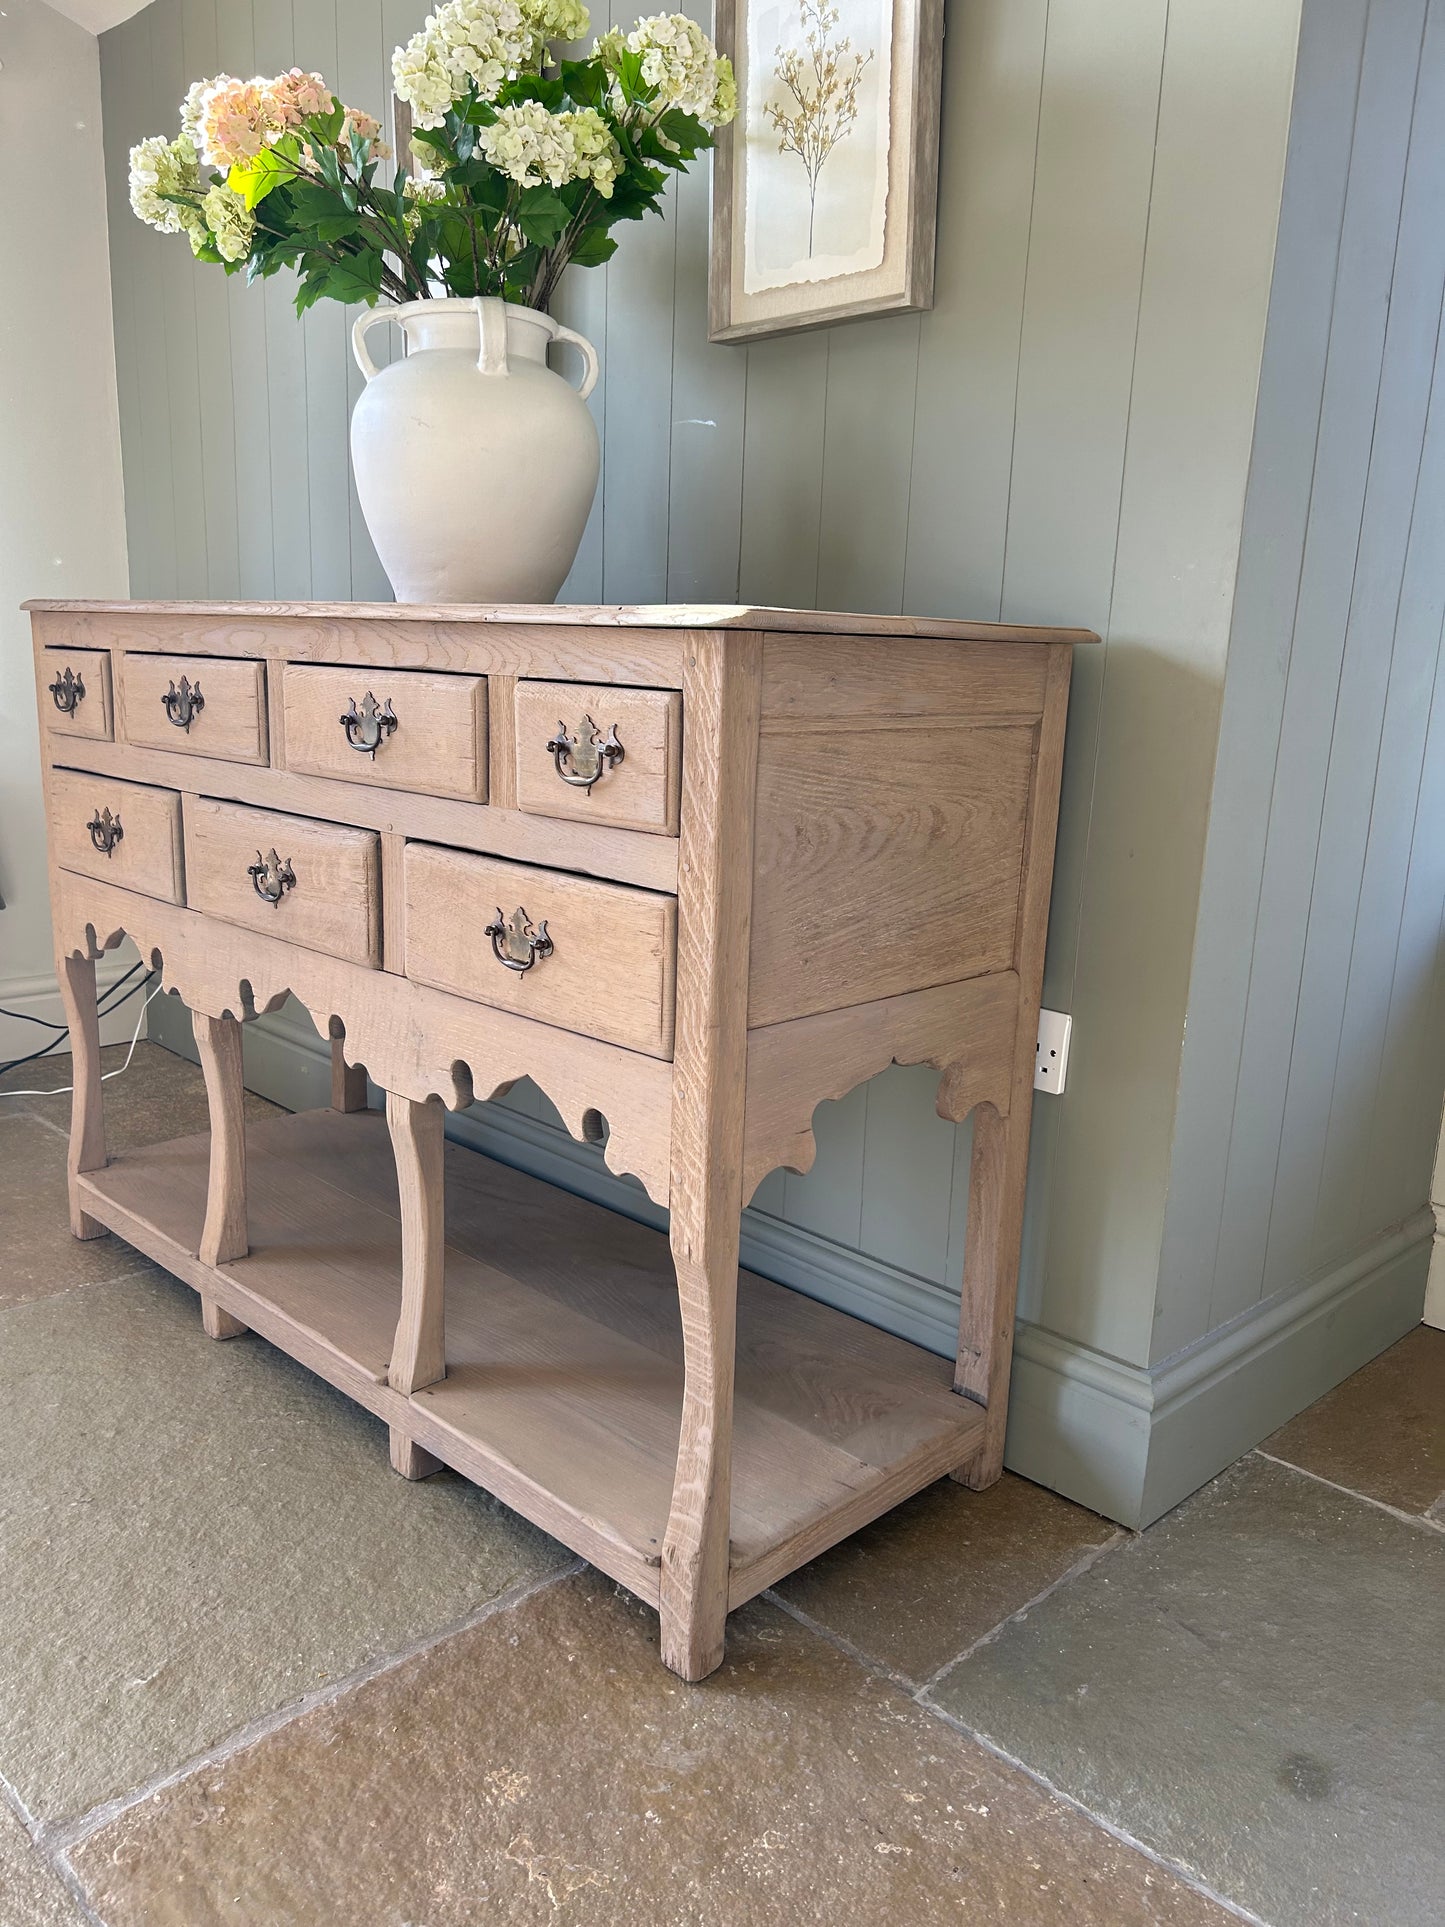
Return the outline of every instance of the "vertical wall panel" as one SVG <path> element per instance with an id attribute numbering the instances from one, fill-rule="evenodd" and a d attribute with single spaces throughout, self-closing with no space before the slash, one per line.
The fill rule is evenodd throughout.
<path id="1" fill-rule="evenodd" d="M 1259 1300 L 1266 1238 L 1280 1147 L 1286 1085 L 1297 1008 L 1313 866 L 1374 423 L 1423 15 L 1420 0 L 1403 0 L 1400 5 L 1371 8 L 1360 85 L 1354 153 L 1345 207 L 1309 523 L 1296 611 L 1261 890 L 1261 903 L 1235 1106 L 1209 1325 L 1221 1324 Z"/>
<path id="2" fill-rule="evenodd" d="M 1307 523 L 1343 209 L 1369 0 L 1333 8 L 1307 7 L 1302 17 L 1294 102 L 1238 573 L 1182 1063 L 1152 1356 L 1166 1357 L 1207 1331 L 1230 1137 L 1288 653 Z"/>
<path id="3" fill-rule="evenodd" d="M 1378 403 L 1312 883 L 1308 925 L 1263 1282 L 1266 1295 L 1312 1267 L 1315 1221 L 1355 931 L 1360 911 L 1367 841 L 1372 830 L 1388 836 L 1387 797 L 1376 785 L 1403 572 L 1420 474 L 1428 398 L 1439 336 L 1442 289 L 1445 285 L 1445 144 L 1427 136 L 1413 143 L 1403 200 Z M 1423 62 L 1413 121 L 1423 132 L 1445 123 L 1445 31 L 1432 37 L 1428 70 Z"/>
<path id="4" fill-rule="evenodd" d="M 816 607 L 830 333 L 822 332 L 759 341 L 747 347 L 747 382 L 743 448 L 743 492 L 740 533 L 739 598 L 767 606 Z"/>

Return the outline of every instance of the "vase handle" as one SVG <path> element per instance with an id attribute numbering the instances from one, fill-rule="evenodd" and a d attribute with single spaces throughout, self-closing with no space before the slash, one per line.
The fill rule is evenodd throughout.
<path id="1" fill-rule="evenodd" d="M 507 352 L 507 303 L 499 297 L 478 297 L 472 298 L 479 322 L 480 350 L 477 364 L 478 372 L 499 377 L 509 376 Z"/>
<path id="2" fill-rule="evenodd" d="M 368 384 L 379 372 L 365 345 L 364 338 L 369 329 L 377 323 L 391 319 L 392 310 L 389 306 L 364 310 L 353 325 L 351 336 L 353 357 Z"/>
<path id="3" fill-rule="evenodd" d="M 583 380 L 576 392 L 584 402 L 595 388 L 600 372 L 600 362 L 596 349 L 590 341 L 580 334 L 560 324 L 553 322 L 553 341 L 573 344 L 580 352 L 584 362 Z"/>

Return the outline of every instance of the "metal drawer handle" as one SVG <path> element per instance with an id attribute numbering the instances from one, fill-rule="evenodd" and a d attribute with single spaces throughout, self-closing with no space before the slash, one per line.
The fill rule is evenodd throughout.
<path id="1" fill-rule="evenodd" d="M 397 729 L 398 723 L 389 697 L 383 707 L 378 705 L 373 693 L 368 689 L 359 712 L 354 698 L 349 699 L 348 710 L 339 719 L 351 747 L 374 758 L 383 740 Z"/>
<path id="2" fill-rule="evenodd" d="M 84 699 L 86 692 L 82 676 L 76 675 L 68 665 L 62 674 L 57 672 L 56 680 L 48 686 L 57 710 L 64 714 L 73 715 L 79 703 Z"/>
<path id="3" fill-rule="evenodd" d="M 589 715 L 584 717 L 583 726 L 575 735 L 569 735 L 565 722 L 559 720 L 557 734 L 547 742 L 546 749 L 552 755 L 556 773 L 569 786 L 582 788 L 588 792 L 607 771 L 624 760 L 625 752 L 614 725 L 605 734 Z M 564 765 L 571 763 L 570 773 Z"/>
<path id="4" fill-rule="evenodd" d="M 555 946 L 549 935 L 545 919 L 534 931 L 524 909 L 519 906 L 508 918 L 498 905 L 496 921 L 485 926 L 484 933 L 490 938 L 494 957 L 508 969 L 520 973 L 528 971 L 539 961 L 553 954 Z"/>
<path id="5" fill-rule="evenodd" d="M 123 838 L 124 832 L 119 814 L 113 816 L 108 807 L 102 811 L 98 809 L 87 826 L 94 848 L 108 856 L 112 855 L 115 847 Z"/>
<path id="6" fill-rule="evenodd" d="M 296 886 L 296 877 L 290 861 L 279 859 L 274 848 L 265 857 L 258 849 L 256 862 L 247 870 L 257 895 L 274 906 L 279 904 L 284 893 Z"/>
<path id="7" fill-rule="evenodd" d="M 188 732 L 192 720 L 204 709 L 205 703 L 199 683 L 192 684 L 183 673 L 179 689 L 172 678 L 168 689 L 160 699 L 170 722 Z"/>

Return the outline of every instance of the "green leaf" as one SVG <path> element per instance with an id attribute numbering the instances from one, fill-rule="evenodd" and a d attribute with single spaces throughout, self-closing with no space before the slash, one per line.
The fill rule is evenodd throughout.
<path id="1" fill-rule="evenodd" d="M 598 226 L 585 230 L 568 258 L 569 264 L 581 267 L 590 267 L 602 265 L 617 251 L 618 242 Z"/>
<path id="2" fill-rule="evenodd" d="M 560 113 L 566 105 L 567 98 L 565 86 L 560 78 L 544 78 L 538 75 L 524 74 L 508 82 L 499 90 L 498 103 L 504 106 L 526 101 L 537 101 L 552 113 Z"/>
<path id="3" fill-rule="evenodd" d="M 373 304 L 379 293 L 381 284 L 382 258 L 380 251 L 369 250 L 330 265 L 326 277 L 324 291 L 326 296 L 349 304 L 360 303 Z"/>
<path id="4" fill-rule="evenodd" d="M 330 243 L 360 235 L 363 226 L 355 213 L 329 212 L 318 220 L 310 221 L 305 224 L 305 231 L 308 238 L 321 243 Z"/>
<path id="5" fill-rule="evenodd" d="M 526 189 L 518 198 L 515 213 L 516 223 L 526 239 L 543 248 L 551 246 L 564 230 L 570 217 L 569 208 L 549 186 L 541 185 Z"/>
<path id="6" fill-rule="evenodd" d="M 310 117 L 306 124 L 309 130 L 315 133 L 325 146 L 334 146 L 340 135 L 345 116 L 344 105 L 333 96 L 333 107 L 328 113 Z"/>
<path id="7" fill-rule="evenodd" d="M 248 209 L 254 209 L 276 188 L 292 179 L 295 169 L 271 148 L 264 148 L 245 166 L 235 165 L 228 171 L 227 184 L 242 197 Z"/>
<path id="8" fill-rule="evenodd" d="M 589 60 L 561 62 L 559 71 L 561 83 L 568 97 L 579 106 L 600 107 L 608 89 L 609 77 L 601 61 L 595 58 Z"/>

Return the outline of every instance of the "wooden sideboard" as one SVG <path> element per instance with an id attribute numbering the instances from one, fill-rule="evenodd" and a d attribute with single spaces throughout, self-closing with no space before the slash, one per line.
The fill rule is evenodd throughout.
<path id="1" fill-rule="evenodd" d="M 415 1479 L 444 1461 L 538 1523 L 660 1611 L 663 1660 L 691 1680 L 720 1664 L 727 1611 L 941 1475 L 985 1487 L 1001 1470 L 1038 1010 L 1072 648 L 1087 632 L 728 607 L 423 608 L 386 605 L 77 603 L 32 602 L 58 964 L 75 1054 L 69 1209 L 77 1237 L 110 1229 L 197 1289 L 210 1336 L 259 1331 L 387 1422 L 395 1469 Z M 738 1269 L 739 1213 L 769 1170 L 811 1165 L 813 1110 L 895 1062 L 937 1067 L 941 1115 L 976 1117 L 957 1364 Z M 210 1135 L 106 1158 L 99 1072 L 94 961 L 126 933 L 191 1009 L 211 1107 Z M 524 1075 L 671 1215 L 669 1238 L 444 1142 L 444 1110 L 503 1093 Z M 333 1042 L 333 1108 L 242 1128 L 241 1026 L 292 993 Z M 366 1073 L 386 1092 L 386 1118 L 366 1110 Z"/>

